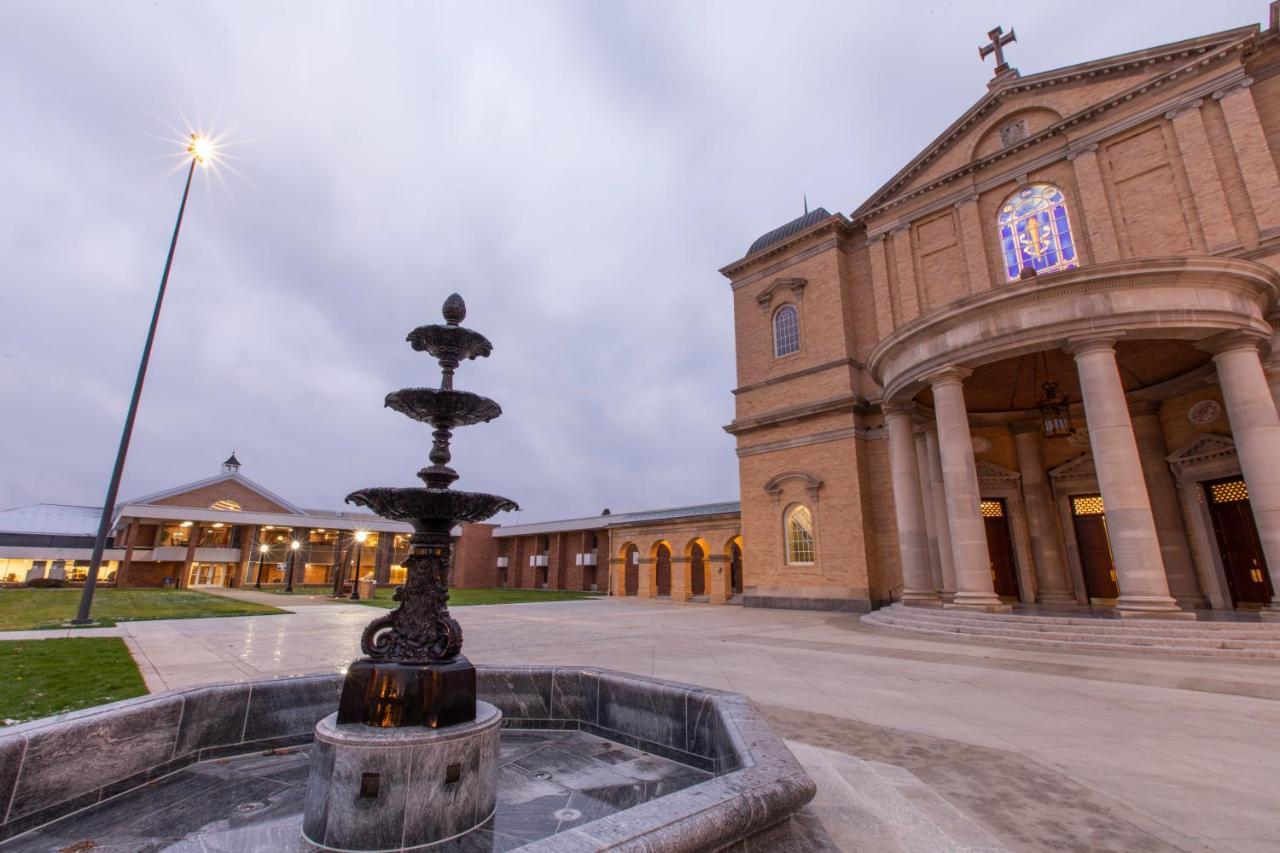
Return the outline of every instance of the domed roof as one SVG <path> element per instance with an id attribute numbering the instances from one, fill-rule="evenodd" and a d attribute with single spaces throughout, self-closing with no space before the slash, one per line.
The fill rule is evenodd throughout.
<path id="1" fill-rule="evenodd" d="M 831 215 L 825 208 L 819 207 L 791 221 L 786 224 L 763 235 L 753 242 L 748 250 L 747 255 L 753 254 L 783 241 L 829 218 Z"/>

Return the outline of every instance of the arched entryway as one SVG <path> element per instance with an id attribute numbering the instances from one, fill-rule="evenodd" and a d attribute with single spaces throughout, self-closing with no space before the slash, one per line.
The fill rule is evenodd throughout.
<path id="1" fill-rule="evenodd" d="M 656 596 L 671 597 L 671 547 L 664 541 L 656 544 L 653 548 L 653 553 L 655 580 L 655 592 Z"/>
<path id="2" fill-rule="evenodd" d="M 635 544 L 627 543 L 621 550 L 620 556 L 623 560 L 623 589 L 622 594 L 626 596 L 637 596 L 639 588 L 639 549 Z"/>
<path id="3" fill-rule="evenodd" d="M 726 546 L 726 555 L 729 566 L 729 585 L 730 595 L 741 595 L 743 591 L 743 560 L 741 542 L 741 536 L 734 536 Z"/>
<path id="4" fill-rule="evenodd" d="M 693 597 L 706 597 L 709 593 L 710 587 L 708 578 L 709 556 L 709 550 L 705 541 L 699 538 L 691 541 L 686 548 L 686 553 L 689 569 L 689 594 Z"/>

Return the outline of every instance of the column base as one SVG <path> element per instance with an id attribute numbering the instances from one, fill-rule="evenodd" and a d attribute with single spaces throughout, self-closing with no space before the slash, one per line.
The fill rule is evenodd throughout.
<path id="1" fill-rule="evenodd" d="M 1273 598 L 1273 600 L 1259 610 L 1259 616 L 1262 621 L 1267 622 L 1280 622 L 1280 598 Z"/>
<path id="2" fill-rule="evenodd" d="M 997 613 L 1012 611 L 1012 606 L 1004 602 L 993 593 L 975 593 L 957 592 L 952 600 L 943 606 L 948 609 L 974 610 Z"/>
<path id="3" fill-rule="evenodd" d="M 904 591 L 900 600 L 903 605 L 917 607 L 939 607 L 943 605 L 937 592 L 922 592 Z"/>
<path id="4" fill-rule="evenodd" d="M 1127 596 L 1121 595 L 1111 613 L 1122 618 L 1151 619 L 1170 619 L 1193 620 L 1197 618 L 1195 612 L 1185 611 L 1179 608 L 1176 601 L 1170 597 L 1160 596 Z"/>
<path id="5" fill-rule="evenodd" d="M 1048 593 L 1037 597 L 1036 605 L 1043 608 L 1066 609 L 1077 609 L 1079 605 L 1074 596 L 1067 593 Z"/>

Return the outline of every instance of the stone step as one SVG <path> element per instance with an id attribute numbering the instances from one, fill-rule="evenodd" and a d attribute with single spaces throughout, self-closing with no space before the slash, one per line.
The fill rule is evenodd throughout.
<path id="1" fill-rule="evenodd" d="M 886 614 L 875 621 L 910 628 L 918 626 L 974 636 L 994 636 L 1012 638 L 1052 639 L 1065 642 L 1094 641 L 1137 646 L 1164 646 L 1188 648 L 1269 650 L 1280 653 L 1280 640 L 1236 639 L 1216 636 L 1206 637 L 1182 634 L 1173 636 L 1156 633 L 1137 633 L 1131 632 L 1113 633 L 1065 628 L 1054 631 L 1051 626 L 1041 626 L 1031 629 L 1008 626 L 978 626 Z"/>
<path id="2" fill-rule="evenodd" d="M 1191 622 L 1153 619 L 1126 620 L 1118 619 L 1095 619 L 1091 620 L 1049 617 L 1036 621 L 1017 620 L 1013 615 L 1003 617 L 998 614 L 980 614 L 991 618 L 973 618 L 975 614 L 943 609 L 893 606 L 876 612 L 888 614 L 890 618 L 909 619 L 915 621 L 986 628 L 1015 629 L 1026 631 L 1053 632 L 1069 631 L 1111 636 L 1178 637 L 1192 637 L 1225 641 L 1232 640 L 1280 644 L 1280 625 L 1262 625 L 1254 626 L 1265 630 L 1232 630 L 1228 622 L 1225 630 L 1197 631 L 1197 623 Z"/>
<path id="3" fill-rule="evenodd" d="M 1106 617 L 1069 615 L 1069 611 L 1061 615 L 1052 615 L 1025 613 L 990 613 L 986 612 L 924 607 L 905 607 L 899 603 L 885 609 L 914 613 L 945 613 L 949 618 L 986 622 L 1008 622 L 1034 624 L 1056 624 L 1107 625 L 1120 627 L 1139 626 L 1145 622 Z M 1280 623 L 1188 620 L 1144 620 L 1147 624 L 1156 621 L 1169 630 L 1233 632 L 1272 634 L 1280 638 Z"/>
<path id="4" fill-rule="evenodd" d="M 1261 647 L 1246 641 L 1227 641 L 1232 645 L 1199 645 L 1175 638 L 1160 638 L 1143 642 L 1128 641 L 1103 635 L 1075 634 L 1053 635 L 1028 631 L 1023 634 L 978 630 L 961 626 L 906 620 L 883 615 L 884 610 L 862 616 L 862 621 L 880 628 L 911 634 L 952 639 L 971 639 L 995 644 L 1042 648 L 1131 653 L 1144 653 L 1280 660 L 1280 649 Z"/>

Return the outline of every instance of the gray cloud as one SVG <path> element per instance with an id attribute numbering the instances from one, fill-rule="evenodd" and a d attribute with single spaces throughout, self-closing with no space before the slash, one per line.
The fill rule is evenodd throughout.
<path id="1" fill-rule="evenodd" d="M 101 501 L 182 183 L 173 132 L 192 126 L 226 131 L 230 168 L 197 176 L 123 489 L 126 497 L 209 475 L 235 445 L 250 476 L 304 505 L 334 508 L 353 487 L 410 482 L 428 447 L 428 431 L 380 407 L 387 390 L 436 381 L 430 362 L 401 342 L 409 327 L 434 320 L 443 297 L 455 289 L 467 296 L 471 324 L 495 340 L 494 358 L 463 366 L 458 385 L 499 399 L 506 416 L 459 433 L 455 458 L 464 487 L 500 491 L 523 503 L 524 519 L 735 498 L 733 441 L 719 428 L 732 418 L 733 347 L 730 291 L 715 269 L 738 256 L 756 235 L 800 214 L 800 197 L 847 213 L 983 93 L 989 73 L 974 50 L 995 23 L 1018 28 L 1010 59 L 1026 73 L 1247 23 L 1266 14 L 1265 2 L 871 4 L 834 2 L 562 3 L 9 3 L 0 37 L 0 330 L 0 507 L 35 501 Z"/>

